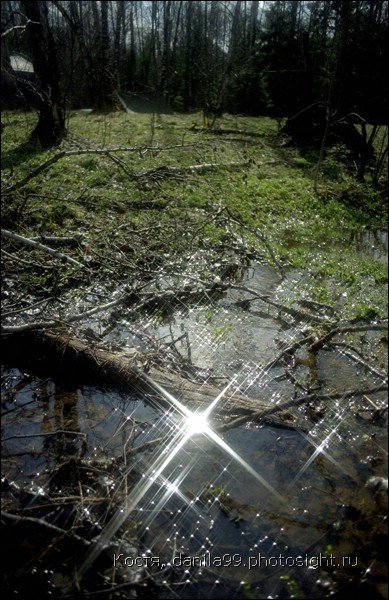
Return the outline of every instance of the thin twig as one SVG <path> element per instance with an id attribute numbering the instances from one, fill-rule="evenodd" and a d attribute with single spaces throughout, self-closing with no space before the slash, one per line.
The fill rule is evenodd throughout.
<path id="1" fill-rule="evenodd" d="M 328 394 L 318 394 L 314 393 L 292 399 L 282 403 L 277 404 L 267 409 L 239 417 L 228 423 L 215 427 L 216 431 L 221 432 L 226 431 L 232 428 L 245 424 L 248 419 L 258 422 L 261 421 L 274 414 L 292 407 L 296 407 L 314 400 L 319 402 L 326 400 L 345 400 L 357 396 L 362 396 L 379 392 L 388 391 L 388 385 L 381 385 L 369 389 L 361 390 L 352 390 L 343 392 Z"/>
<path id="2" fill-rule="evenodd" d="M 54 430 L 56 431 L 31 434 L 17 434 L 3 438 L 2 437 L 2 442 L 3 442 L 15 439 L 22 439 L 38 437 L 47 437 L 64 434 L 69 435 L 80 436 L 86 438 L 87 434 L 84 432 L 79 432 L 67 430 Z"/>
<path id="3" fill-rule="evenodd" d="M 378 377 L 383 381 L 387 381 L 388 377 L 388 374 L 375 368 L 360 357 L 355 354 L 351 351 L 344 348 L 339 352 L 350 358 L 355 362 L 363 366 L 367 370 Z M 341 344 L 335 343 L 331 344 L 335 347 L 341 346 Z"/>
<path id="4" fill-rule="evenodd" d="M 17 314 L 28 311 L 34 309 L 43 304 L 49 304 L 50 301 L 54 300 L 54 298 L 50 297 L 42 300 L 36 303 L 17 309 L 11 311 L 5 312 L 2 313 L 2 317 L 5 317 Z"/>

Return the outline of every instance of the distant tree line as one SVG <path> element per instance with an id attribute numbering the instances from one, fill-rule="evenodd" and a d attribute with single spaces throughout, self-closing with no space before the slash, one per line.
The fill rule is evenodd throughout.
<path id="1" fill-rule="evenodd" d="M 1 2 L 2 52 L 2 71 L 9 73 L 9 56 L 17 52 L 32 60 L 43 102 L 48 98 L 55 107 L 59 128 L 65 108 L 89 107 L 107 112 L 118 106 L 117 90 L 164 98 L 175 111 L 194 111 L 210 106 L 235 114 L 291 117 L 317 102 L 338 116 L 351 115 L 371 123 L 386 123 L 388 111 L 388 95 L 386 71 L 388 62 L 388 3 L 384 0 L 354 1 L 214 1 L 170 1 L 107 1 L 43 1 L 9 1 Z"/>

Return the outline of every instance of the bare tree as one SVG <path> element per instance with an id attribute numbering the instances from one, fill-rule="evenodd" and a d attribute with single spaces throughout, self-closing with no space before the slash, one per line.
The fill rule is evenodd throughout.
<path id="1" fill-rule="evenodd" d="M 43 147 L 49 147 L 58 143 L 65 134 L 65 125 L 63 103 L 60 90 L 60 81 L 56 47 L 51 29 L 49 25 L 47 1 L 37 1 L 21 0 L 21 7 L 28 20 L 27 30 L 29 38 L 31 57 L 37 81 L 38 97 L 37 105 L 39 116 L 38 122 L 30 137 L 37 139 Z"/>
<path id="2" fill-rule="evenodd" d="M 100 37 L 100 47 L 99 66 L 98 71 L 100 75 L 99 80 L 99 85 L 97 99 L 97 109 L 104 112 L 108 112 L 116 108 L 117 102 L 114 96 L 116 86 L 114 77 L 111 52 L 108 22 L 108 13 L 109 1 L 103 0 L 100 3 L 101 18 Z"/>

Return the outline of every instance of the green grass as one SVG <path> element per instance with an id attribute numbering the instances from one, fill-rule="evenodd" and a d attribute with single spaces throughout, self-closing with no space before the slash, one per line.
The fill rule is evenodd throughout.
<path id="1" fill-rule="evenodd" d="M 216 133 L 203 128 L 201 114 L 157 116 L 146 114 L 123 114 L 98 115 L 75 111 L 68 116 L 68 135 L 60 147 L 43 151 L 28 141 L 36 120 L 34 113 L 4 112 L 1 119 L 8 125 L 2 137 L 2 179 L 5 187 L 21 179 L 60 150 L 93 149 L 132 147 L 135 151 L 71 156 L 61 159 L 13 194 L 3 198 L 5 226 L 23 235 L 34 236 L 40 233 L 71 235 L 81 228 L 88 244 L 95 244 L 102 230 L 107 237 L 105 248 L 109 248 L 109 234 L 128 221 L 138 228 L 160 225 L 161 229 L 135 248 L 139 255 L 152 253 L 154 261 L 163 253 L 178 257 L 205 247 L 220 247 L 226 234 L 225 223 L 214 217 L 217 210 L 225 206 L 245 225 L 265 237 L 277 260 L 289 267 L 305 270 L 310 275 L 311 296 L 320 298 L 337 297 L 343 288 L 354 301 L 345 302 L 345 313 L 352 317 L 373 310 L 382 316 L 386 311 L 387 272 L 381 262 L 357 253 L 352 236 L 363 227 L 386 227 L 386 204 L 381 196 L 366 185 L 357 184 L 341 159 L 338 149 L 327 153 L 316 192 L 314 182 L 317 153 L 284 146 L 277 138 L 278 124 L 272 119 L 225 116 L 220 126 L 229 133 Z M 202 173 L 181 171 L 176 177 L 158 178 L 157 168 L 165 166 L 182 168 L 203 163 L 243 163 L 241 168 L 222 168 Z M 260 259 L 272 261 L 267 247 L 247 228 L 244 233 L 246 244 Z M 197 229 L 196 233 L 189 236 L 188 231 Z"/>

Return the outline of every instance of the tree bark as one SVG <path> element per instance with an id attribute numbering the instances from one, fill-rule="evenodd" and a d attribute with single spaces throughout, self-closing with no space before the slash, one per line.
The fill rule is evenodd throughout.
<path id="1" fill-rule="evenodd" d="M 22 9 L 29 20 L 28 31 L 34 69 L 38 84 L 39 98 L 39 120 L 31 135 L 32 139 L 38 139 L 42 147 L 46 148 L 58 144 L 65 134 L 65 125 L 63 105 L 60 89 L 60 81 L 55 42 L 48 21 L 48 10 L 47 3 L 43 1 L 34 1 L 22 0 L 21 5 Z"/>
<path id="2" fill-rule="evenodd" d="M 114 78 L 111 54 L 109 31 L 108 22 L 108 4 L 107 0 L 103 0 L 100 4 L 101 16 L 101 41 L 99 66 L 100 70 L 100 79 L 98 83 L 99 89 L 97 110 L 107 113 L 115 110 L 117 103 L 115 95 L 115 90 L 116 86 Z"/>

